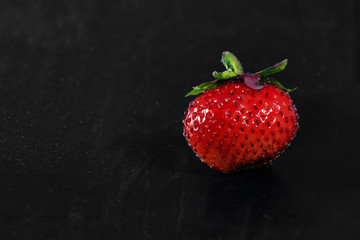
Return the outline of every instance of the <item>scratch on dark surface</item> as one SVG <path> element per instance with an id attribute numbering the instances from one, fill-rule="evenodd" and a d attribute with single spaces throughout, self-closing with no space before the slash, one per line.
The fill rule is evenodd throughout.
<path id="1" fill-rule="evenodd" d="M 249 223 L 251 208 L 251 207 L 250 203 L 247 203 L 245 211 L 245 216 L 244 221 L 240 229 L 240 233 L 237 235 L 242 236 L 238 239 L 245 239 L 246 237 L 248 227 Z"/>
<path id="2" fill-rule="evenodd" d="M 150 217 L 149 219 L 149 210 L 151 198 L 150 191 L 150 181 L 148 173 L 148 171 L 147 170 L 146 174 L 148 178 L 146 182 L 146 188 L 148 192 L 148 195 L 146 203 L 145 218 L 144 216 L 145 220 L 144 232 L 146 237 L 149 238 L 149 233 L 148 229 Z"/>
<path id="3" fill-rule="evenodd" d="M 356 12 L 354 11 L 355 7 L 353 3 L 349 2 L 346 6 L 350 14 L 347 15 L 348 24 L 343 23 L 346 27 L 347 32 L 345 30 L 346 35 L 344 39 L 346 39 L 346 45 L 347 49 L 346 54 L 347 61 L 345 67 L 346 65 L 347 70 L 344 69 L 345 73 L 342 73 L 349 75 L 347 76 L 345 74 L 344 79 L 348 79 L 348 84 L 353 81 L 356 77 L 357 71 L 356 67 L 357 53 L 356 48 L 357 50 L 358 43 L 356 42 L 357 38 L 357 25 Z"/>
<path id="4" fill-rule="evenodd" d="M 131 158 L 129 161 L 124 161 L 118 164 L 121 164 L 115 169 L 119 169 L 120 170 L 122 174 L 124 176 L 117 180 L 119 185 L 118 187 L 117 196 L 117 201 L 121 204 L 121 208 L 119 209 L 122 209 L 123 205 L 123 201 L 128 193 L 128 190 L 134 182 L 136 182 L 139 177 L 142 176 L 143 172 L 146 171 L 146 166 L 149 161 L 149 157 L 145 156 L 145 160 L 134 165 L 135 164 L 131 162 Z M 122 159 L 126 159 L 126 155 L 123 155 L 119 157 Z M 123 152 L 120 154 L 124 154 Z"/>
<path id="5" fill-rule="evenodd" d="M 356 77 L 359 83 L 360 83 L 360 43 L 359 45 L 360 37 L 360 20 L 359 13 L 360 9 L 359 2 L 356 0 L 354 0 L 353 3 L 353 7 L 354 11 L 353 12 L 355 19 L 355 39 L 356 47 L 355 45 L 356 51 L 355 63 L 356 73 Z"/>
<path id="6" fill-rule="evenodd" d="M 106 110 L 109 104 L 112 94 L 113 91 L 111 90 L 114 88 L 109 88 L 106 94 L 106 97 L 103 105 L 100 111 L 101 112 L 99 122 L 98 129 L 98 134 L 101 136 L 103 132 L 103 124 Z"/>
<path id="7" fill-rule="evenodd" d="M 178 234 L 180 230 L 181 225 L 181 221 L 183 217 L 184 213 L 184 205 L 183 207 L 184 201 L 185 184 L 185 180 L 184 178 L 182 186 L 180 199 L 179 212 L 177 222 L 176 231 L 176 235 L 178 238 Z"/>

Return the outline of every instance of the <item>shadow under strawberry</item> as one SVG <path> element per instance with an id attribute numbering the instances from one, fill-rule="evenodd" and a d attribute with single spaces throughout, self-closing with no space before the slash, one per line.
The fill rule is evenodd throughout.
<path id="1" fill-rule="evenodd" d="M 281 194 L 282 182 L 272 172 L 272 168 L 268 168 L 255 171 L 249 172 L 235 176 L 219 175 L 213 177 L 208 185 L 207 201 L 203 221 L 213 227 L 214 234 L 222 235 L 224 233 L 241 237 L 263 237 L 267 225 L 266 221 L 269 214 L 269 209 L 276 209 L 280 203 L 277 200 Z M 256 225 L 256 231 L 251 228 Z"/>

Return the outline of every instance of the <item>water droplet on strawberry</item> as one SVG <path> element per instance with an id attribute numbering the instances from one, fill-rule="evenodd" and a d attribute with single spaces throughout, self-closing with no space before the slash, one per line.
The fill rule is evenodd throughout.
<path id="1" fill-rule="evenodd" d="M 202 127 L 201 129 L 200 127 L 199 131 L 201 135 L 204 135 L 205 133 Z"/>

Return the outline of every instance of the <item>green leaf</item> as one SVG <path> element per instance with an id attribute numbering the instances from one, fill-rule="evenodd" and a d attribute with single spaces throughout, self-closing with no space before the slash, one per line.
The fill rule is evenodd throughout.
<path id="1" fill-rule="evenodd" d="M 236 73 L 228 70 L 227 70 L 221 73 L 214 71 L 213 74 L 214 77 L 221 80 L 224 80 L 238 76 L 237 75 Z"/>
<path id="2" fill-rule="evenodd" d="M 241 64 L 237 58 L 231 53 L 227 51 L 225 52 L 223 52 L 222 56 L 222 60 L 221 60 L 224 65 L 225 66 L 227 70 L 231 71 L 239 75 L 241 75 L 243 72 L 243 68 Z"/>
<path id="3" fill-rule="evenodd" d="M 188 93 L 185 97 L 187 97 L 193 95 L 197 95 L 206 91 L 217 87 L 221 85 L 223 83 L 217 79 L 216 80 L 208 82 L 203 83 L 193 88 L 193 90 Z"/>
<path id="4" fill-rule="evenodd" d="M 255 74 L 261 77 L 262 76 L 264 76 L 276 73 L 283 70 L 286 67 L 288 60 L 286 59 L 270 67 L 260 71 L 256 73 Z"/>
<path id="5" fill-rule="evenodd" d="M 290 89 L 286 88 L 283 86 L 276 80 L 272 78 L 263 78 L 265 79 L 261 79 L 265 82 L 270 83 L 275 85 L 280 89 L 287 92 L 291 92 L 297 89 L 296 86 L 294 89 Z"/>

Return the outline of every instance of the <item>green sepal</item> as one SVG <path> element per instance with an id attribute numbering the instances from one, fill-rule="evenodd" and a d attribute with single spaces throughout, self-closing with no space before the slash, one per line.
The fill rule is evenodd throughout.
<path id="1" fill-rule="evenodd" d="M 221 62 L 222 60 L 222 62 L 226 68 L 226 69 L 239 75 L 241 75 L 243 72 L 243 68 L 241 64 L 237 58 L 231 53 L 227 51 L 225 52 L 223 52 Z"/>
<path id="2" fill-rule="evenodd" d="M 297 89 L 297 87 L 296 87 L 292 89 L 285 88 L 285 87 L 281 85 L 278 81 L 272 78 L 262 78 L 264 79 L 260 79 L 264 82 L 270 83 L 275 85 L 280 89 L 287 92 L 291 92 Z"/>
<path id="3" fill-rule="evenodd" d="M 185 97 L 187 97 L 193 95 L 197 95 L 206 91 L 207 90 L 213 89 L 219 86 L 223 83 L 221 80 L 217 79 L 216 80 L 208 82 L 203 83 L 193 88 L 193 90 L 188 93 Z"/>
<path id="4" fill-rule="evenodd" d="M 264 76 L 276 73 L 283 70 L 286 67 L 288 60 L 286 59 L 270 67 L 260 71 L 256 73 L 255 74 L 261 77 L 262 76 Z"/>
<path id="5" fill-rule="evenodd" d="M 221 73 L 214 71 L 213 74 L 214 77 L 221 80 L 224 80 L 238 76 L 237 75 L 236 73 L 228 70 L 227 70 Z"/>

